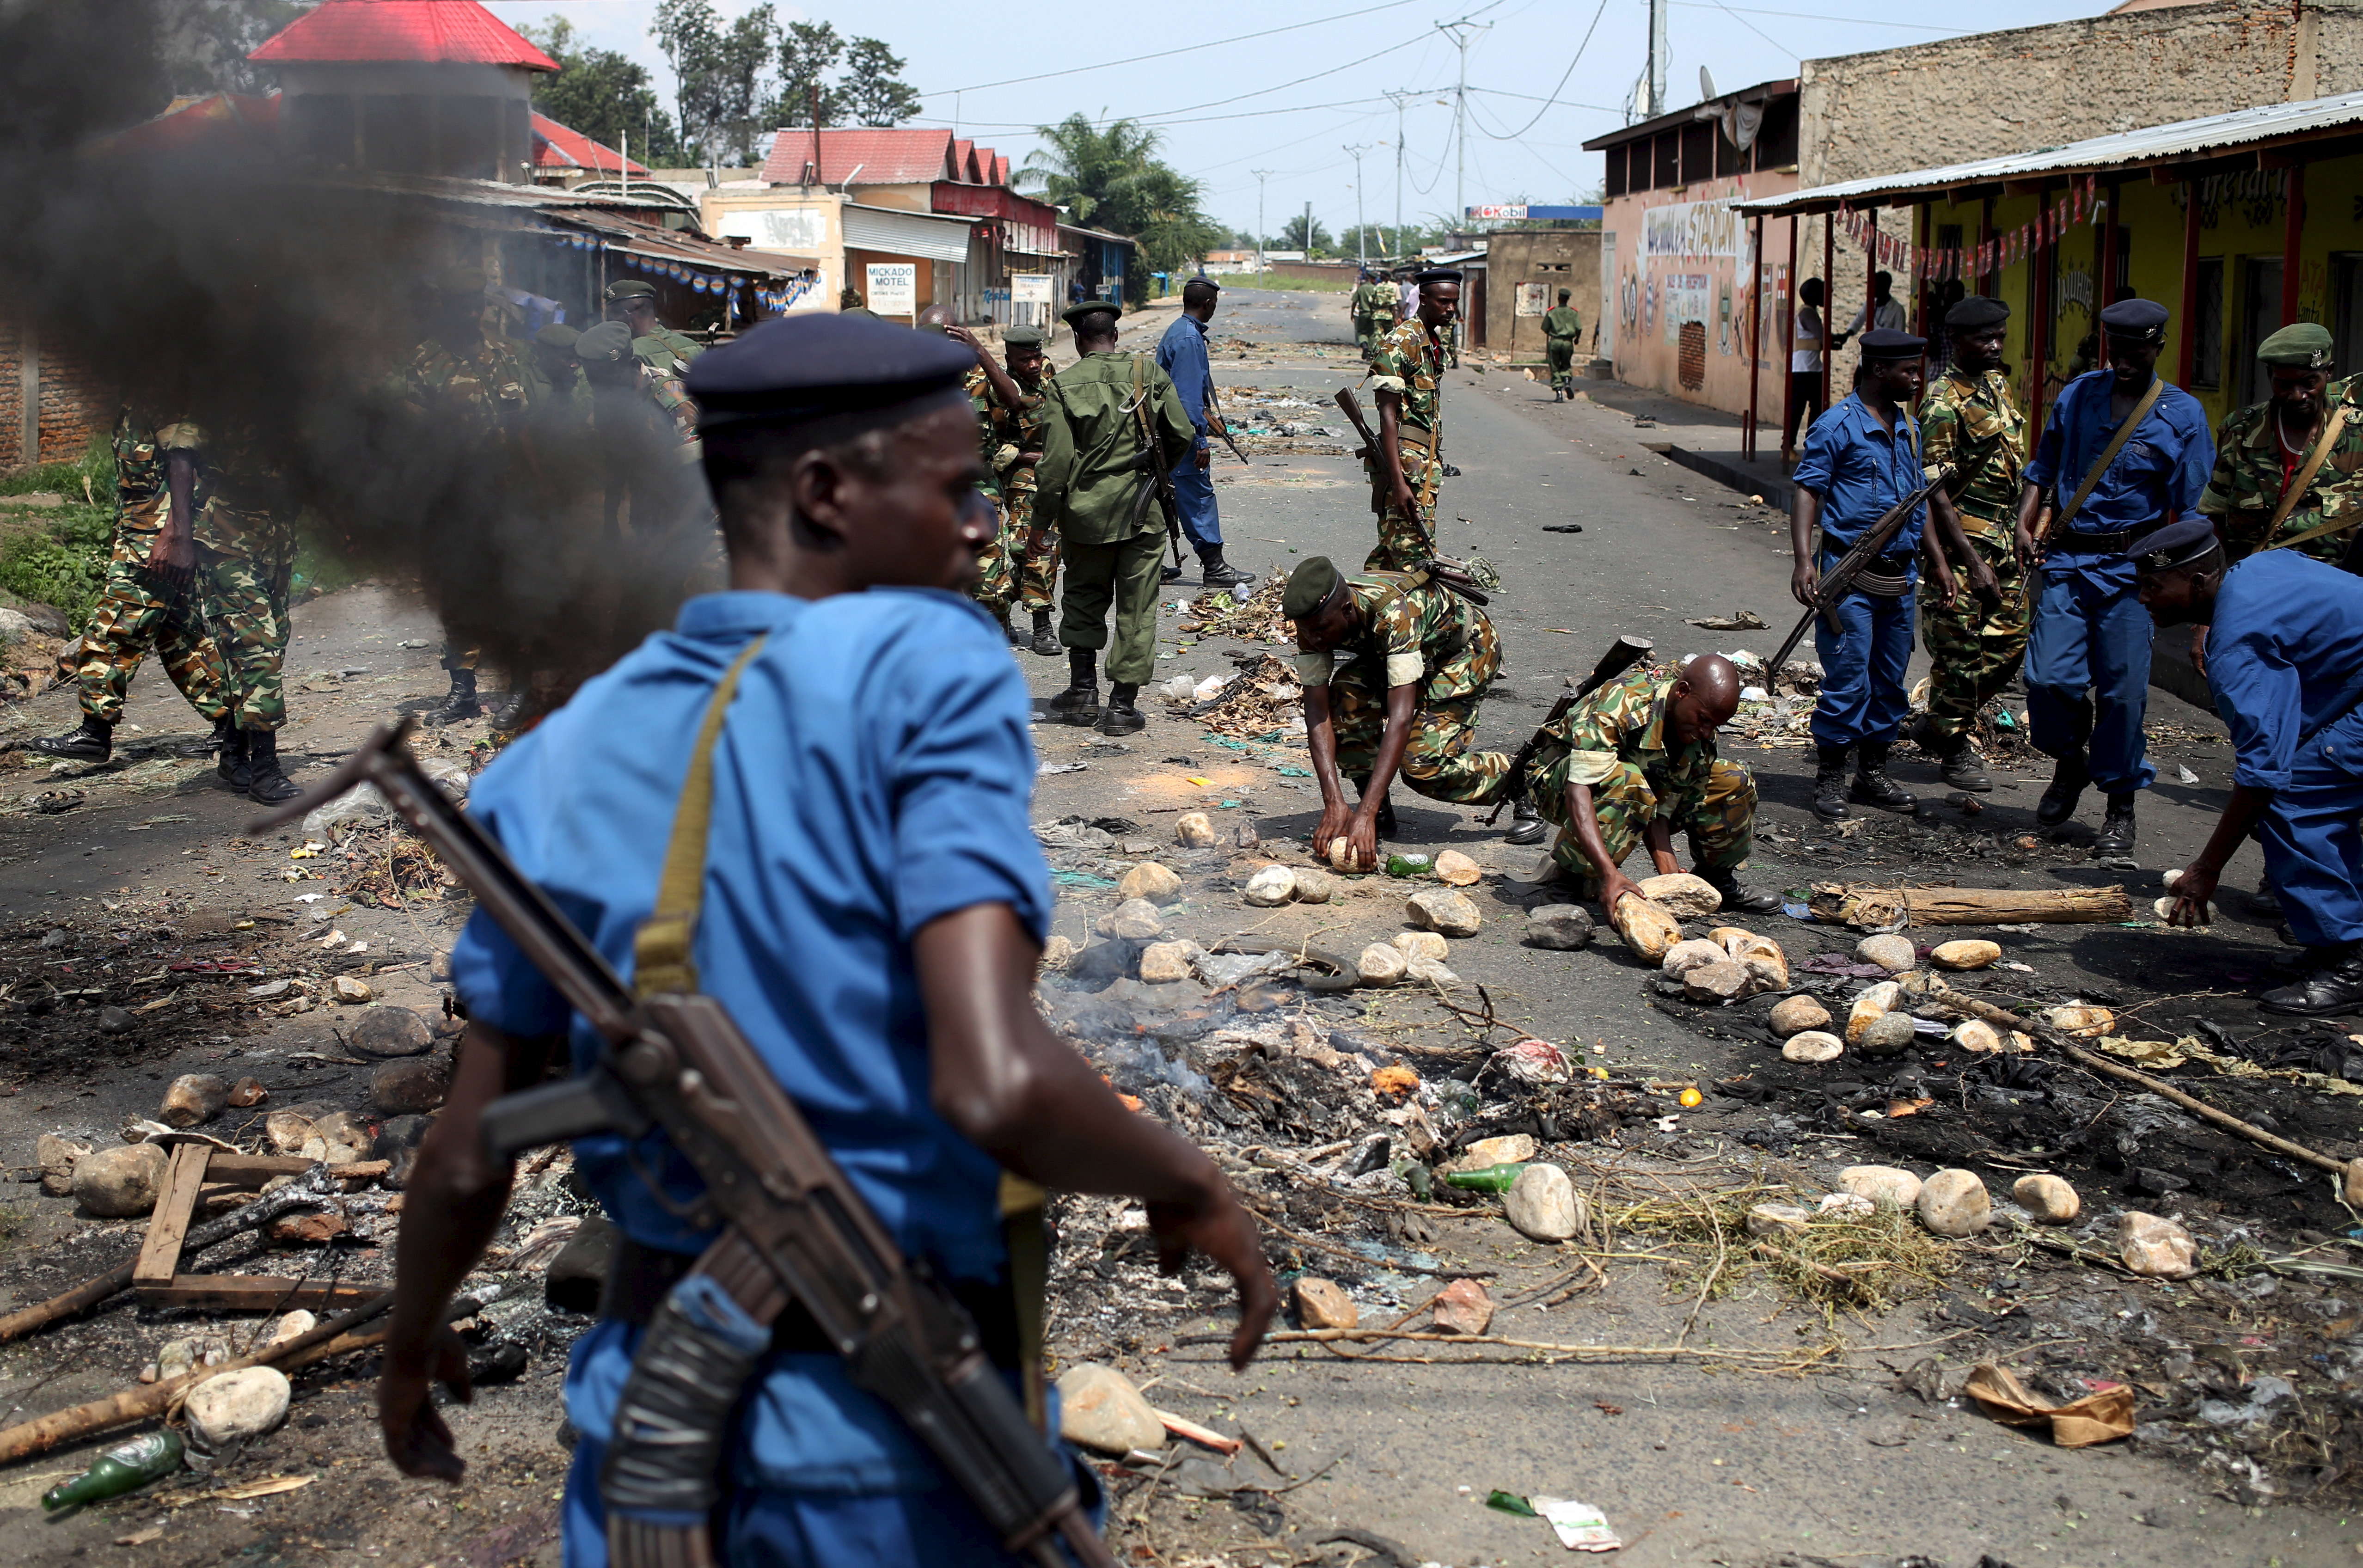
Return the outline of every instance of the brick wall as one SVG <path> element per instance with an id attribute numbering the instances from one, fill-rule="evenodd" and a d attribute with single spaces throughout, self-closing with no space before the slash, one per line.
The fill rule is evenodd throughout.
<path id="1" fill-rule="evenodd" d="M 44 345 L 40 355 L 39 406 L 39 462 L 70 461 L 82 455 L 93 435 L 111 428 L 116 401 L 87 369 L 52 345 Z M 0 320 L 0 471 L 23 467 L 23 332 L 17 322 Z"/>

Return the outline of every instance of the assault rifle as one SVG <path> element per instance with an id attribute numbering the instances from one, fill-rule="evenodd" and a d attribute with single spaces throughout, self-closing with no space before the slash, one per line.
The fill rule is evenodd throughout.
<path id="1" fill-rule="evenodd" d="M 1086 1568 L 1115 1568 L 1115 1560 L 1082 1512 L 1073 1481 L 984 1352 L 976 1327 L 946 1287 L 909 1262 L 719 1002 L 696 993 L 638 996 L 538 886 L 524 877 L 495 841 L 442 795 L 406 751 L 409 719 L 380 729 L 320 785 L 261 820 L 255 833 L 293 819 L 364 783 L 373 784 L 607 1045 L 602 1060 L 583 1074 L 503 1096 L 483 1113 L 486 1151 L 503 1162 L 533 1147 L 608 1131 L 634 1139 L 658 1128 L 695 1168 L 705 1187 L 691 1222 L 726 1227 L 649 1325 L 625 1390 L 602 1487 L 610 1511 L 610 1552 L 621 1568 L 710 1568 L 715 1559 L 703 1520 L 717 1501 L 730 1414 L 769 1342 L 769 1326 L 794 1303 L 843 1357 L 853 1382 L 893 1407 L 940 1461 L 1007 1549 L 1048 1568 L 1065 1564 L 1060 1540 Z M 663 1512 L 701 1521 L 691 1527 L 653 1524 L 614 1510 Z M 717 1287 L 744 1317 L 734 1324 L 711 1298 L 685 1287 Z"/>
<path id="2" fill-rule="evenodd" d="M 1954 477 L 1955 470 L 1950 464 L 1939 465 L 1925 484 L 1895 504 L 1872 523 L 1837 564 L 1817 581 L 1812 604 L 1767 665 L 1767 680 L 1776 676 L 1816 617 L 1831 614 L 1857 580 L 1888 547 L 1913 514 L 1933 492 Z"/>
<path id="3" fill-rule="evenodd" d="M 1130 529 L 1126 537 L 1135 537 L 1152 500 L 1161 508 L 1172 553 L 1173 568 L 1178 573 L 1182 564 L 1182 539 L 1177 497 L 1155 438 L 1154 423 L 1148 409 L 1149 388 L 1145 379 L 1137 383 L 1133 406 L 1134 430 L 1138 444 L 1137 462 L 1143 473 L 1143 481 L 1133 500 L 1129 515 Z M 1137 374 L 1141 370 L 1140 356 L 1134 355 Z"/>
<path id="4" fill-rule="evenodd" d="M 1210 381 L 1208 384 L 1208 403 L 1204 411 L 1214 434 L 1221 439 L 1243 464 L 1251 466 L 1249 459 L 1237 445 L 1227 427 L 1227 423 L 1220 408 L 1218 393 Z"/>
<path id="5" fill-rule="evenodd" d="M 1551 726 L 1559 721 L 1576 703 L 1608 682 L 1617 678 L 1654 651 L 1654 640 L 1644 637 L 1620 636 L 1581 684 L 1572 684 L 1559 697 L 1544 720 L 1513 757 L 1505 776 L 1512 790 Z M 1489 825 L 1494 822 L 1512 796 L 1506 793 L 1483 820 Z"/>

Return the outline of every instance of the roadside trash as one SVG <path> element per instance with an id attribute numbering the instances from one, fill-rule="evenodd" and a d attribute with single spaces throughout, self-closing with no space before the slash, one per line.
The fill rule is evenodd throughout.
<path id="1" fill-rule="evenodd" d="M 1486 1498 L 1486 1507 L 1517 1517 L 1533 1518 L 1540 1517 L 1525 1496 L 1495 1488 Z"/>
<path id="2" fill-rule="evenodd" d="M 1435 865 L 1430 856 L 1415 853 L 1393 853 L 1387 856 L 1383 863 L 1387 875 L 1402 878 L 1422 878 L 1432 874 Z"/>
<path id="3" fill-rule="evenodd" d="M 1448 1184 L 1466 1190 L 1504 1194 L 1514 1184 L 1520 1173 L 1525 1167 L 1518 1163 L 1499 1163 L 1475 1169 L 1448 1173 L 1443 1176 Z"/>
<path id="4" fill-rule="evenodd" d="M 2067 1405 L 2052 1406 L 2027 1392 L 2010 1370 L 1991 1362 L 1980 1362 L 1969 1373 L 1962 1390 L 1995 1420 L 2019 1428 L 2048 1425 L 2056 1446 L 2071 1449 L 2108 1442 L 2129 1437 L 2135 1429 L 2133 1390 L 2124 1385 L 2111 1384 Z"/>
<path id="5" fill-rule="evenodd" d="M 1736 610 L 1728 616 L 1692 618 L 1686 623 L 1702 629 L 1720 631 L 1767 629 L 1768 624 L 1753 611 L 1742 608 Z"/>
<path id="6" fill-rule="evenodd" d="M 179 1434 L 168 1428 L 107 1450 L 84 1473 L 45 1492 L 41 1499 L 44 1509 L 51 1511 L 123 1495 L 179 1470 L 183 1465 L 183 1443 Z"/>
<path id="7" fill-rule="evenodd" d="M 1496 1488 L 1486 1496 L 1486 1507 L 1519 1518 L 1540 1518 L 1552 1525 L 1562 1544 L 1570 1550 L 1601 1552 L 1620 1550 L 1625 1543 L 1608 1526 L 1603 1512 L 1579 1501 L 1539 1496 L 1527 1497 Z"/>

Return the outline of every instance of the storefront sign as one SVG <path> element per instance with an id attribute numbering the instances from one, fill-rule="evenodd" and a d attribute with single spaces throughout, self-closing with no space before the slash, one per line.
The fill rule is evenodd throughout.
<path id="1" fill-rule="evenodd" d="M 915 262 L 872 262 L 867 264 L 867 306 L 880 316 L 916 317 L 916 266 Z"/>
<path id="2" fill-rule="evenodd" d="M 1012 302 L 1019 304 L 1048 304 L 1052 302 L 1054 279 L 1049 273 L 1014 273 L 1009 276 Z"/>

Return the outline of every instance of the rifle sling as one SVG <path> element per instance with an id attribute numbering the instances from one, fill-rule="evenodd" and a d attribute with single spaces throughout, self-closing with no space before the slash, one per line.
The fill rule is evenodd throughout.
<path id="1" fill-rule="evenodd" d="M 2047 533 L 2065 534 L 2089 496 L 2158 402 L 2165 384 L 2162 378 L 2154 375 L 2149 386 L 2085 476 L 2064 510 L 2058 514 Z"/>
<path id="2" fill-rule="evenodd" d="M 2331 414 L 2324 431 L 2290 483 L 2265 531 L 2268 539 L 2281 527 L 2313 481 L 2341 433 L 2350 409 L 2344 402 Z M 2283 548 L 2350 528 L 2363 521 L 2363 513 L 2342 520 L 2324 523 L 2282 541 L 2265 543 L 2259 550 Z"/>

